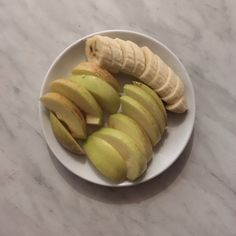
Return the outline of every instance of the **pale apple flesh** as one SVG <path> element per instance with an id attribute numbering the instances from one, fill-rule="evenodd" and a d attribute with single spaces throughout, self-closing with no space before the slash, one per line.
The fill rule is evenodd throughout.
<path id="1" fill-rule="evenodd" d="M 59 143 L 66 149 L 71 152 L 75 154 L 84 154 L 84 152 L 82 148 L 76 141 L 69 132 L 55 115 L 51 112 L 50 113 L 49 118 L 50 116 L 50 121 L 52 128 L 54 134 Z"/>
<path id="2" fill-rule="evenodd" d="M 152 89 L 146 85 L 140 82 L 134 81 L 133 80 L 133 84 L 138 87 L 142 89 L 152 96 L 153 98 L 156 102 L 159 107 L 162 111 L 165 117 L 166 125 L 167 123 L 167 113 L 164 105 L 162 101 L 156 92 Z"/>
<path id="3" fill-rule="evenodd" d="M 118 82 L 113 76 L 113 75 L 106 70 L 102 68 L 96 64 L 91 62 L 81 62 L 80 64 L 75 67 L 72 71 L 72 74 L 75 75 L 91 75 L 96 76 L 105 81 L 109 84 L 118 92 L 120 92 L 121 88 L 120 84 Z"/>
<path id="4" fill-rule="evenodd" d="M 123 96 L 119 99 L 121 99 L 121 105 L 122 113 L 132 118 L 144 129 L 151 141 L 153 146 L 157 144 L 160 141 L 161 137 L 161 132 L 154 118 L 149 111 L 133 98 L 127 96 Z"/>
<path id="5" fill-rule="evenodd" d="M 69 79 L 76 82 L 80 85 L 86 88 L 95 98 L 104 111 L 108 112 L 109 113 L 115 113 L 119 109 L 120 103 L 119 95 L 114 88 L 104 81 L 95 76 L 85 75 L 81 75 L 77 76 L 70 76 Z"/>
<path id="6" fill-rule="evenodd" d="M 79 138 L 83 139 L 87 137 L 86 126 L 83 116 L 78 107 L 65 97 L 57 93 L 51 92 L 44 95 L 40 98 L 41 101 L 47 109 L 54 112 L 59 120 L 62 120 L 68 127 L 71 133 L 74 138 Z"/>
<path id="7" fill-rule="evenodd" d="M 106 177 L 110 180 L 116 182 L 121 182 L 125 180 L 126 176 L 126 171 L 127 171 L 125 162 L 118 151 L 114 148 L 109 143 L 102 139 L 94 136 L 92 134 L 87 140 L 83 147 L 88 158 L 94 166 L 102 175 Z"/>
<path id="8" fill-rule="evenodd" d="M 59 79 L 54 81 L 53 81 L 50 86 L 51 91 L 59 93 L 67 98 L 75 104 L 83 111 L 85 112 L 86 122 L 86 123 L 96 125 L 101 125 L 103 121 L 103 113 L 101 108 L 96 101 L 89 91 L 82 86 L 75 82 L 67 79 Z"/>
<path id="9" fill-rule="evenodd" d="M 124 159 L 126 163 L 127 169 L 127 179 L 131 180 L 132 181 L 136 180 L 146 169 L 147 167 L 147 162 L 146 158 L 144 154 L 136 142 L 129 136 L 123 132 L 120 131 L 115 129 L 109 128 L 103 128 L 93 134 L 92 136 L 98 137 L 104 140 L 113 146 L 121 155 Z"/>
<path id="10" fill-rule="evenodd" d="M 162 134 L 165 130 L 165 118 L 163 113 L 152 97 L 151 95 L 150 95 L 142 89 L 134 85 L 130 84 L 126 84 L 124 87 L 124 94 L 134 99 L 146 108 L 152 115 L 155 119 L 159 127 Z"/>
<path id="11" fill-rule="evenodd" d="M 110 127 L 121 131 L 125 133 L 135 140 L 138 145 L 143 149 L 143 152 L 145 152 L 145 156 L 148 162 L 152 159 L 153 152 L 152 147 L 150 140 L 145 132 L 141 126 L 133 119 L 121 113 L 117 113 L 117 114 L 110 115 L 109 119 L 108 120 L 108 127 Z"/>

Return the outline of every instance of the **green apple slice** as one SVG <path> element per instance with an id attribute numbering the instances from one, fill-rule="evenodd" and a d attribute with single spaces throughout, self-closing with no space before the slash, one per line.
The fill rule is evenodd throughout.
<path id="1" fill-rule="evenodd" d="M 136 142 L 143 151 L 145 155 L 148 162 L 152 159 L 153 150 L 152 152 L 152 145 L 147 135 L 141 126 L 133 119 L 121 113 L 117 113 L 117 114 L 110 115 L 109 119 L 108 120 L 108 126 L 115 129 L 119 130 L 125 133 L 135 140 Z"/>
<path id="2" fill-rule="evenodd" d="M 129 136 L 123 132 L 120 131 L 115 129 L 109 128 L 103 128 L 98 131 L 94 133 L 93 134 L 92 136 L 98 137 L 104 140 L 112 145 L 121 155 L 124 159 L 126 163 L 127 169 L 127 179 L 133 181 L 136 179 L 146 170 L 147 166 L 147 161 L 142 151 L 139 147 L 137 143 Z"/>
<path id="3" fill-rule="evenodd" d="M 76 66 L 72 71 L 72 74 L 75 75 L 91 75 L 96 76 L 103 80 L 109 84 L 118 92 L 120 92 L 121 88 L 121 87 L 118 82 L 113 76 L 113 75 L 106 70 L 102 68 L 96 64 L 91 62 L 82 62 Z"/>
<path id="4" fill-rule="evenodd" d="M 41 101 L 47 109 L 54 112 L 58 118 L 58 119 L 63 121 L 68 127 L 71 133 L 74 138 L 79 138 L 83 139 L 87 136 L 85 120 L 84 120 L 83 116 L 77 106 L 72 103 L 72 102 L 62 95 L 61 95 L 57 93 L 51 92 L 46 94 L 40 98 Z"/>
<path id="5" fill-rule="evenodd" d="M 59 93 L 64 96 L 70 100 L 75 104 L 83 111 L 86 113 L 86 123 L 91 124 L 97 125 L 101 125 L 103 120 L 103 114 L 101 109 L 95 99 L 87 89 L 75 82 L 67 79 L 59 79 L 52 82 L 50 87 L 51 91 Z"/>
<path id="6" fill-rule="evenodd" d="M 72 76 L 68 78 L 76 82 L 80 85 L 86 88 L 95 98 L 100 105 L 106 112 L 110 113 L 114 113 L 118 110 L 120 105 L 120 101 L 118 93 L 114 90 L 114 88 L 104 81 L 95 76 L 85 75 L 81 75 L 77 76 Z"/>
<path id="7" fill-rule="evenodd" d="M 135 81 L 133 81 L 133 84 L 138 87 L 142 89 L 152 96 L 153 98 L 156 102 L 159 107 L 162 111 L 165 117 L 166 123 L 167 125 L 167 113 L 164 105 L 162 101 L 156 92 L 152 89 L 146 85 L 142 83 Z"/>
<path id="8" fill-rule="evenodd" d="M 52 128 L 54 134 L 59 143 L 66 149 L 71 152 L 77 154 L 84 154 L 84 152 L 82 148 L 81 147 L 72 136 L 69 131 L 68 131 L 57 117 L 51 112 L 50 113 L 50 121 Z"/>
<path id="9" fill-rule="evenodd" d="M 122 113 L 123 113 L 132 118 L 145 130 L 152 143 L 153 146 L 157 144 L 160 141 L 161 137 L 161 132 L 154 118 L 150 112 L 147 109 L 134 99 L 128 96 L 123 96 L 120 98 L 121 102 Z"/>
<path id="10" fill-rule="evenodd" d="M 140 103 L 142 105 L 152 114 L 156 121 L 160 129 L 161 133 L 163 133 L 165 129 L 165 118 L 163 113 L 160 109 L 151 95 L 150 95 L 142 89 L 134 85 L 130 84 L 126 84 L 124 87 L 124 94 L 134 99 Z"/>
<path id="11" fill-rule="evenodd" d="M 94 136 L 92 134 L 87 140 L 83 147 L 88 158 L 91 162 L 96 168 L 99 172 L 110 180 L 115 182 L 119 182 L 123 181 L 126 177 L 126 166 L 125 162 L 118 151 L 113 147 L 109 143 L 102 139 Z"/>

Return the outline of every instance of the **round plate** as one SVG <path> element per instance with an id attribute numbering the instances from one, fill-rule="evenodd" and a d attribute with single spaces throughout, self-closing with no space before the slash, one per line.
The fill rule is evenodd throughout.
<path id="1" fill-rule="evenodd" d="M 50 124 L 48 113 L 42 104 L 39 102 L 39 112 L 40 120 L 43 132 L 48 145 L 56 157 L 65 167 L 76 175 L 86 180 L 96 184 L 116 187 L 133 185 L 147 181 L 157 176 L 169 167 L 180 155 L 187 143 L 191 135 L 193 128 L 195 116 L 195 100 L 193 87 L 190 79 L 183 65 L 174 53 L 170 51 L 167 47 L 160 42 L 146 35 L 136 32 L 121 30 L 109 30 L 95 33 L 84 37 L 75 42 L 65 49 L 55 60 L 50 67 L 46 75 L 41 88 L 40 95 L 41 96 L 49 91 L 49 86 L 52 81 L 67 75 L 71 72 L 72 68 L 80 62 L 85 60 L 84 51 L 86 38 L 90 37 L 96 34 L 105 35 L 115 38 L 120 38 L 126 40 L 130 40 L 136 43 L 140 46 L 148 46 L 152 51 L 160 56 L 180 77 L 183 81 L 185 86 L 185 94 L 188 104 L 188 112 L 181 114 L 168 113 L 168 128 L 166 133 L 154 151 L 153 159 L 144 175 L 135 182 L 126 181 L 119 184 L 110 183 L 99 174 L 84 157 L 76 157 L 72 154 L 66 151 L 57 141 L 53 134 Z M 118 75 L 118 79 L 122 79 L 123 75 Z"/>

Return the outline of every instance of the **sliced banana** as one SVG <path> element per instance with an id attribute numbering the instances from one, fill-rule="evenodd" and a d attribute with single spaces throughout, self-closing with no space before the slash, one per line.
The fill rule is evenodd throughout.
<path id="1" fill-rule="evenodd" d="M 162 100 L 169 104 L 175 104 L 177 100 L 181 97 L 182 97 L 182 96 L 184 92 L 184 85 L 182 81 L 181 81 L 179 77 L 177 77 L 177 84 L 174 90 L 165 97 L 162 98 Z"/>
<path id="2" fill-rule="evenodd" d="M 134 62 L 135 60 L 134 67 L 132 73 L 133 76 L 138 77 L 142 75 L 145 69 L 145 57 L 143 52 L 139 46 L 133 42 L 129 41 L 126 42 L 132 47 L 134 54 Z"/>
<path id="3" fill-rule="evenodd" d="M 186 98 L 180 99 L 184 92 L 184 87 L 183 83 L 175 73 L 159 56 L 155 54 L 147 47 L 140 47 L 133 42 L 123 40 L 118 38 L 114 39 L 104 36 L 96 35 L 86 40 L 86 44 L 85 51 L 88 61 L 95 63 L 111 72 L 116 73 L 121 72 L 135 76 L 155 90 L 167 104 L 168 109 L 177 110 L 183 110 L 187 109 L 187 105 L 185 108 L 175 108 L 175 104 L 186 104 L 185 100 Z M 179 105 L 180 107 L 184 107 L 184 105 Z"/>
<path id="4" fill-rule="evenodd" d="M 179 113 L 184 113 L 187 109 L 187 104 L 186 100 L 184 96 L 182 96 L 175 104 L 169 105 L 166 106 L 166 109 L 172 112 Z"/>
<path id="5" fill-rule="evenodd" d="M 157 69 L 156 71 L 156 75 L 155 73 L 154 77 L 148 84 L 151 88 L 155 90 L 156 88 L 160 88 L 158 86 L 159 84 L 163 84 L 166 82 L 164 81 L 159 81 L 159 78 L 160 77 L 158 77 L 161 65 L 161 63 L 160 65 L 161 61 L 159 61 L 159 56 L 158 58 L 155 54 L 156 59 L 158 63 Z M 157 79 L 158 81 L 156 81 Z"/>
<path id="6" fill-rule="evenodd" d="M 110 70 L 110 68 L 112 64 L 112 52 L 111 50 L 109 41 L 104 37 L 99 35 L 96 35 L 86 40 L 85 47 L 85 54 L 88 60 L 89 61 L 97 64 L 106 69 Z"/>
<path id="7" fill-rule="evenodd" d="M 160 95 L 158 96 L 164 97 L 168 96 L 170 94 L 175 90 L 177 83 L 178 80 L 176 74 L 169 68 L 168 67 L 169 71 L 169 74 L 166 82 L 163 86 L 158 89 L 154 90 Z"/>
<path id="8" fill-rule="evenodd" d="M 127 42 L 118 38 L 115 39 L 115 40 L 120 46 L 122 51 L 123 57 L 123 62 L 121 68 L 121 72 L 128 74 L 131 74 L 134 69 L 135 64 L 134 53 L 133 49 L 130 45 L 126 43 Z"/>
<path id="9" fill-rule="evenodd" d="M 163 86 L 166 81 L 167 81 L 169 73 L 169 70 L 171 70 L 167 64 L 158 56 L 157 55 L 155 56 L 159 59 L 158 60 L 160 67 L 158 75 L 156 81 L 156 86 L 155 84 L 156 88 L 154 89 L 158 89 L 162 86 Z"/>
<path id="10" fill-rule="evenodd" d="M 113 39 L 105 36 L 106 40 L 110 43 L 109 44 L 111 50 L 112 56 L 112 60 L 110 68 L 113 72 L 113 73 L 117 73 L 121 70 L 123 62 L 123 53 L 121 47 L 119 43 Z"/>
<path id="11" fill-rule="evenodd" d="M 142 47 L 141 50 L 142 48 L 145 58 L 145 69 L 143 73 L 139 78 L 142 81 L 148 84 L 151 80 L 152 81 L 158 69 L 158 61 L 156 56 L 151 51 L 148 47 Z"/>

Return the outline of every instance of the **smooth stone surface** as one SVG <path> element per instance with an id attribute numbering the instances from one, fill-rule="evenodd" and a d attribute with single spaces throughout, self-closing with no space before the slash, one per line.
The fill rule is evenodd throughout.
<path id="1" fill-rule="evenodd" d="M 218 235 L 231 236 L 236 235 L 236 143 L 236 82 L 235 78 L 236 70 L 236 2 L 232 0 L 186 1 L 171 0 L 165 1 L 107 1 L 56 1 L 16 0 L 7 2 L 0 0 L 0 21 L 1 25 L 0 44 L 0 69 L 1 73 L 0 94 L 0 162 L 0 232 L 0 236 L 51 235 L 103 235 L 130 235 L 159 235 L 166 236 L 179 235 L 183 236 L 196 235 Z M 90 184 L 72 175 L 59 164 L 48 149 L 42 136 L 38 118 L 38 96 L 41 83 L 48 67 L 61 50 L 80 37 L 95 31 L 114 28 L 133 30 L 149 34 L 161 41 L 177 54 L 186 67 L 192 79 L 196 93 L 197 113 L 195 129 L 191 141 L 178 161 L 162 175 L 147 183 L 136 187 L 119 189 L 101 187 Z"/>

